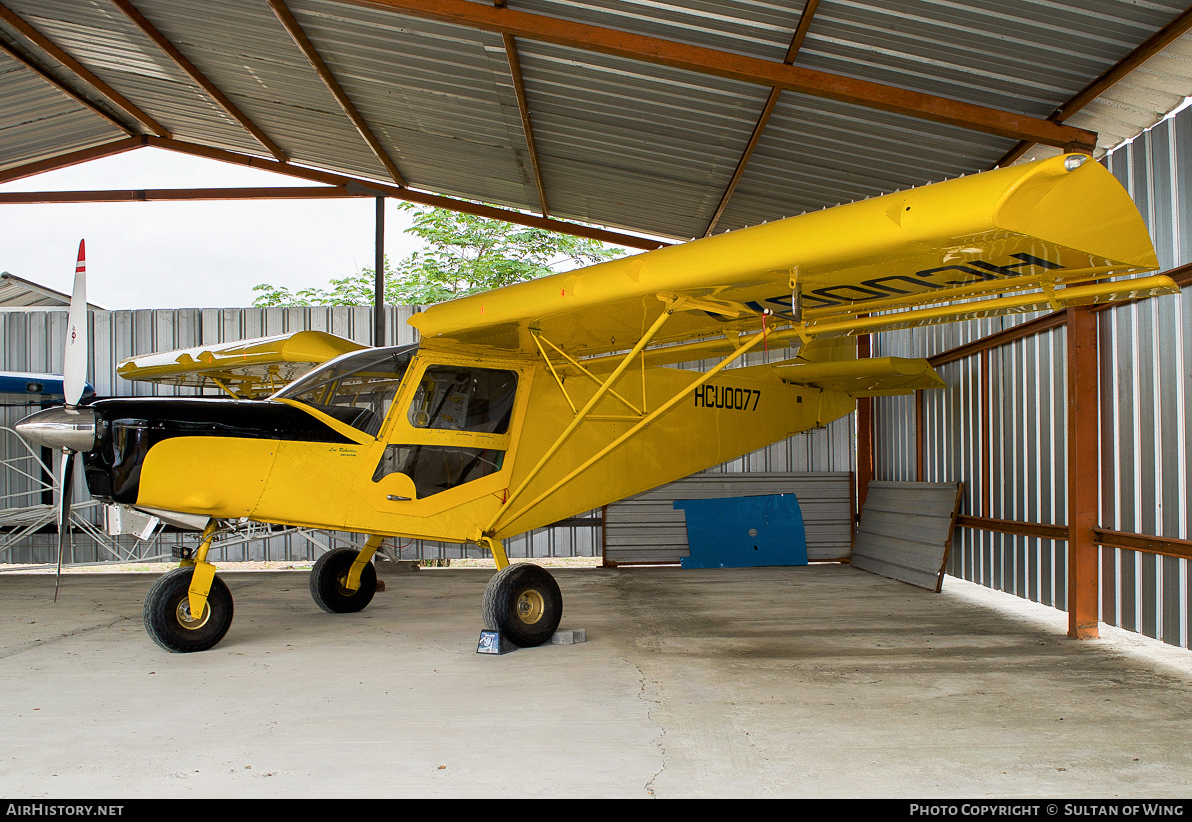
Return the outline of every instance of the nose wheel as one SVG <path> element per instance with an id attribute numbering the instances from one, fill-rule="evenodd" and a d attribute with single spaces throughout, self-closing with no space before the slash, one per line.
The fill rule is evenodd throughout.
<path id="1" fill-rule="evenodd" d="M 146 631 L 156 644 L 169 652 L 180 653 L 204 651 L 216 645 L 228 631 L 233 617 L 233 599 L 225 583 L 218 577 L 212 579 L 210 589 L 200 613 L 192 613 L 189 593 L 194 567 L 173 569 L 161 577 L 151 588 L 145 601 L 143 614 Z"/>
<path id="2" fill-rule="evenodd" d="M 562 614 L 562 599 L 559 587 L 549 572 L 539 566 L 528 563 L 510 564 L 495 574 L 486 588 L 482 608 L 485 628 L 501 630 L 503 636 L 519 647 L 534 647 L 547 642 L 557 629 Z"/>

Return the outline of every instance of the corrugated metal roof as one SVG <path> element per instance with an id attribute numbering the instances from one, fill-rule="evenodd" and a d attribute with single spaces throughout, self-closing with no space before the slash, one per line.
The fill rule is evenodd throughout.
<path id="1" fill-rule="evenodd" d="M 232 150 L 260 150 L 254 140 L 163 52 L 111 3 L 80 3 L 69 0 L 6 0 L 6 6 L 124 96 L 180 138 L 200 141 Z M 70 82 L 70 73 L 59 70 L 58 76 Z M 174 40 L 176 45 L 187 54 L 186 43 Z M 147 4 L 141 3 L 138 7 L 149 14 Z"/>
<path id="2" fill-rule="evenodd" d="M 525 142 L 500 35 L 430 22 L 421 22 L 374 10 L 315 0 L 304 0 L 287 4 L 362 115 L 407 179 L 422 189 L 517 206 L 533 206 L 537 200 L 532 177 L 523 177 Z"/>
<path id="3" fill-rule="evenodd" d="M 58 307 L 69 308 L 71 296 L 46 287 L 13 275 L 7 272 L 0 272 L 0 309 L 17 309 L 31 307 Z M 89 302 L 88 307 L 95 310 L 104 310 Z"/>
<path id="4" fill-rule="evenodd" d="M 1099 132 L 1098 146 L 1099 152 L 1107 151 L 1153 126 L 1181 104 L 1185 97 L 1192 95 L 1192 34 L 1186 34 L 1137 69 L 1068 120 L 1069 124 Z"/>
<path id="5" fill-rule="evenodd" d="M 1081 0 L 1074 2 L 848 2 L 835 1 L 821 5 L 799 62 L 807 66 L 1006 110 L 1045 117 L 1185 9 L 1185 4 L 1177 2 L 1132 5 L 1111 0 Z"/>
<path id="6" fill-rule="evenodd" d="M 765 86 L 518 37 L 518 48 L 545 188 L 553 215 L 681 238 L 702 235 L 728 185 L 766 101 Z M 821 0 L 795 65 L 1043 118 L 1185 11 L 1182 0 L 964 0 Z M 288 7 L 401 174 L 416 188 L 531 210 L 540 205 L 501 35 L 344 0 L 289 0 Z M 785 90 L 716 229 L 729 229 L 988 168 L 1016 144 L 1010 139 Z M 296 162 L 371 179 L 388 180 L 388 174 L 264 0 L 133 0 L 136 7 L 213 83 Z M 265 149 L 109 1 L 6 0 L 6 5 L 182 140 L 260 155 Z M 784 59 L 803 4 L 735 0 L 511 0 L 517 10 L 773 61 Z M 0 55 L 0 170 L 119 138 L 114 127 L 11 59 Z M 1101 146 L 1113 145 L 1151 125 L 1192 91 L 1192 44 L 1186 36 L 1067 122 L 1101 132 Z M 0 39 L 35 55 L 49 72 L 98 99 L 65 69 L 0 23 Z"/>
<path id="7" fill-rule="evenodd" d="M 0 168 L 17 166 L 49 156 L 99 145 L 126 136 L 119 129 L 58 89 L 45 79 L 35 74 L 5 53 L 0 52 Z"/>

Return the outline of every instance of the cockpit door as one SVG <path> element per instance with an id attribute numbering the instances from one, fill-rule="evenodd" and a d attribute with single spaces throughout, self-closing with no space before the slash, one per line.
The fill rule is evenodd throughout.
<path id="1" fill-rule="evenodd" d="M 525 407 L 532 370 L 523 364 L 419 354 L 381 432 L 382 445 L 370 458 L 369 473 L 358 481 L 357 490 L 376 510 L 424 517 L 485 498 L 498 505 L 508 480 Z"/>

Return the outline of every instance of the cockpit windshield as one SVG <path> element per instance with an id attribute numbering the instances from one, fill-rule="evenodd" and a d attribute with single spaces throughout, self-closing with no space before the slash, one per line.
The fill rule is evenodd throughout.
<path id="1" fill-rule="evenodd" d="M 292 400 L 308 405 L 372 436 L 377 434 L 409 364 L 417 350 L 417 344 L 395 348 L 367 349 L 337 358 L 312 371 L 275 394 L 270 398 Z"/>

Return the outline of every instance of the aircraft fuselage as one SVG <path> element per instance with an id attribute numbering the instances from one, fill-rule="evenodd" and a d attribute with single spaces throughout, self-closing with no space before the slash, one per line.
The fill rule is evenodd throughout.
<path id="1" fill-rule="evenodd" d="M 648 490 L 842 416 L 855 406 L 847 395 L 783 383 L 766 365 L 726 370 L 692 390 L 701 373 L 673 368 L 629 369 L 528 483 L 523 482 L 545 454 L 598 387 L 594 380 L 576 372 L 557 381 L 541 360 L 450 354 L 412 347 L 368 350 L 330 362 L 266 401 L 196 398 L 99 400 L 87 406 L 96 417 L 96 444 L 85 456 L 86 476 L 92 496 L 139 507 L 223 519 L 242 518 L 289 525 L 461 542 L 475 539 L 517 488 L 521 497 L 488 533 L 500 539 Z M 646 415 L 680 393 L 681 400 L 646 426 L 639 425 Z M 586 463 L 635 426 L 640 430 L 584 468 Z"/>

